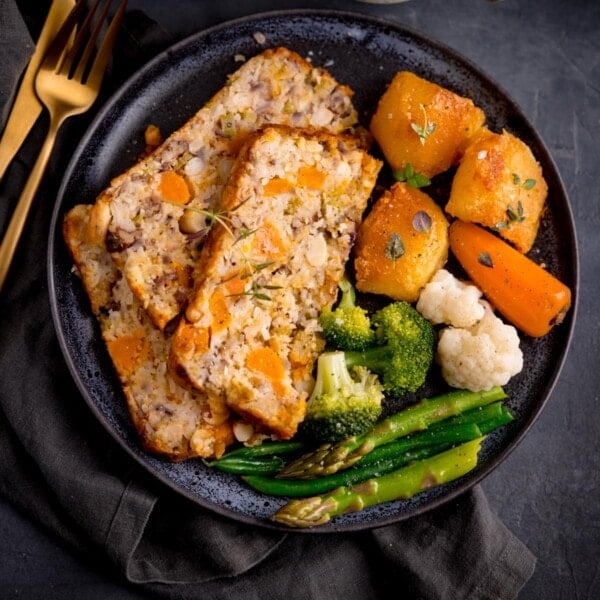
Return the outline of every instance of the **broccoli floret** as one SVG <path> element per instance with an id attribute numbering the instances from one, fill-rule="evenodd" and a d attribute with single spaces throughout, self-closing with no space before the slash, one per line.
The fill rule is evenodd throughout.
<path id="1" fill-rule="evenodd" d="M 341 299 L 335 309 L 327 307 L 321 312 L 320 321 L 324 336 L 330 348 L 345 350 L 363 350 L 374 343 L 375 336 L 366 310 L 356 305 L 356 295 L 355 290 L 348 278 L 344 276 L 339 283 L 339 287 L 342 293 Z"/>
<path id="2" fill-rule="evenodd" d="M 376 345 L 361 352 L 345 352 L 347 367 L 362 366 L 379 375 L 385 391 L 395 395 L 416 391 L 425 381 L 429 369 L 433 361 L 434 354 L 435 334 L 433 326 L 411 305 L 402 301 L 397 301 L 386 306 L 372 315 L 371 320 L 375 329 Z"/>
<path id="3" fill-rule="evenodd" d="M 362 433 L 373 426 L 381 414 L 382 410 L 383 388 L 377 376 L 363 367 L 356 367 L 351 375 L 346 363 L 344 351 L 329 351 L 321 354 L 318 359 L 315 387 L 307 403 L 306 415 L 299 428 L 300 434 L 318 442 L 334 442 Z"/>

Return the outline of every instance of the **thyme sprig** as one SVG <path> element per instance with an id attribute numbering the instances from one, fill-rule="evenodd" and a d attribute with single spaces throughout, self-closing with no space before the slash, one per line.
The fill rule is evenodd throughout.
<path id="1" fill-rule="evenodd" d="M 271 285 L 261 284 L 257 280 L 253 278 L 250 287 L 242 292 L 235 294 L 229 296 L 250 296 L 256 300 L 271 301 L 272 297 L 261 290 L 273 290 L 282 289 L 282 286 Z"/>
<path id="2" fill-rule="evenodd" d="M 240 228 L 237 236 L 234 232 L 234 227 L 232 219 L 229 215 L 243 204 L 244 202 L 227 211 L 213 211 L 194 206 L 189 206 L 176 202 L 164 199 L 165 202 L 202 215 L 206 218 L 206 226 L 197 233 L 191 235 L 196 239 L 205 237 L 217 225 L 221 225 L 234 240 L 234 245 L 241 241 L 246 239 L 257 231 L 258 228 L 250 229 L 244 228 Z M 272 297 L 260 290 L 272 290 L 281 289 L 281 286 L 261 284 L 256 278 L 257 274 L 272 265 L 274 261 L 262 263 L 256 263 L 250 260 L 242 248 L 242 253 L 245 266 L 242 275 L 239 277 L 243 280 L 250 279 L 250 284 L 248 288 L 237 294 L 230 294 L 229 296 L 250 296 L 255 299 L 271 301 Z"/>
<path id="3" fill-rule="evenodd" d="M 256 300 L 272 301 L 272 297 L 260 290 L 275 290 L 282 289 L 282 286 L 261 283 L 257 277 L 258 273 L 272 264 L 273 262 L 257 264 L 245 258 L 247 268 L 239 278 L 243 280 L 249 279 L 251 284 L 242 291 L 237 293 L 228 294 L 227 297 L 232 297 L 249 296 Z"/>
<path id="4" fill-rule="evenodd" d="M 273 290 L 282 289 L 282 286 L 265 284 L 260 283 L 256 276 L 259 272 L 275 264 L 275 261 L 270 261 L 262 263 L 254 263 L 245 257 L 246 268 L 244 272 L 240 277 L 242 280 L 247 279 L 251 280 L 249 288 L 245 289 L 241 292 L 227 295 L 228 297 L 249 296 L 255 299 L 260 300 L 271 301 L 273 298 L 261 290 Z"/>
<path id="5" fill-rule="evenodd" d="M 512 173 L 513 183 L 518 186 L 520 186 L 524 189 L 528 191 L 532 189 L 536 184 L 536 180 L 532 178 L 527 178 L 521 185 L 521 180 L 520 176 L 516 173 Z"/>
<path id="6" fill-rule="evenodd" d="M 518 200 L 516 210 L 510 203 L 505 210 L 506 219 L 497 223 L 493 228 L 498 231 L 507 229 L 512 225 L 516 223 L 520 223 L 524 221 L 526 217 L 522 203 L 520 200 Z M 519 174 L 512 172 L 512 181 L 515 186 L 518 186 L 517 194 L 520 195 L 522 190 L 529 191 L 534 188 L 537 182 L 532 178 L 527 178 L 523 182 Z"/>
<path id="7" fill-rule="evenodd" d="M 423 126 L 416 123 L 411 123 L 411 127 L 415 133 L 419 136 L 421 144 L 424 145 L 428 137 L 434 132 L 436 128 L 436 124 L 429 122 L 426 110 L 423 104 L 420 104 L 419 106 L 423 114 L 424 120 Z"/>
<path id="8" fill-rule="evenodd" d="M 412 163 L 407 163 L 404 169 L 398 169 L 393 172 L 393 176 L 397 181 L 405 182 L 410 186 L 416 188 L 424 187 L 430 185 L 431 181 L 423 174 L 415 172 Z"/>
<path id="9" fill-rule="evenodd" d="M 498 222 L 494 227 L 495 230 L 499 230 L 508 229 L 512 224 L 517 223 L 523 222 L 525 220 L 524 209 L 521 201 L 518 201 L 516 210 L 509 204 L 505 211 L 506 216 L 506 220 Z"/>

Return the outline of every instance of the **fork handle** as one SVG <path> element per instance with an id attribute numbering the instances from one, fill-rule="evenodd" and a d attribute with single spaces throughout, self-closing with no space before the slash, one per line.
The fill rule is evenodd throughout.
<path id="1" fill-rule="evenodd" d="M 47 134 L 36 161 L 24 187 L 9 223 L 0 246 L 0 291 L 1 291 L 7 276 L 32 203 L 43 176 L 55 142 L 60 123 L 51 122 Z"/>

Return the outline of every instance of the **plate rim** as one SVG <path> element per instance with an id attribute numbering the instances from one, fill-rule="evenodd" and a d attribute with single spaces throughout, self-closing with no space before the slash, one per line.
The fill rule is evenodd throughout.
<path id="1" fill-rule="evenodd" d="M 52 213 L 48 238 L 47 269 L 47 284 L 53 322 L 62 355 L 73 379 L 87 406 L 109 434 L 137 465 L 170 490 L 181 495 L 200 507 L 235 521 L 270 530 L 291 533 L 326 535 L 332 533 L 361 531 L 378 528 L 407 520 L 444 505 L 477 485 L 498 467 L 521 443 L 544 409 L 558 382 L 571 345 L 578 311 L 580 265 L 577 235 L 571 202 L 555 160 L 537 129 L 515 100 L 503 87 L 472 60 L 450 46 L 411 26 L 389 19 L 360 12 L 331 9 L 296 8 L 253 13 L 216 24 L 186 36 L 160 52 L 124 81 L 104 102 L 96 113 L 78 142 L 63 174 Z M 564 334 L 565 342 L 555 360 L 551 378 L 546 384 L 542 398 L 522 422 L 517 434 L 498 454 L 487 461 L 486 465 L 461 485 L 413 509 L 407 514 L 402 513 L 366 522 L 354 522 L 337 525 L 333 522 L 324 527 L 294 530 L 258 517 L 250 517 L 245 514 L 198 497 L 159 471 L 131 448 L 111 424 L 91 397 L 78 371 L 68 346 L 56 297 L 54 253 L 60 227 L 62 201 L 67 187 L 84 149 L 113 106 L 136 84 L 145 80 L 147 74 L 173 54 L 214 33 L 247 23 L 287 17 L 348 19 L 390 29 L 418 40 L 450 57 L 462 65 L 475 76 L 498 91 L 511 106 L 538 146 L 545 154 L 544 158 L 551 167 L 559 189 L 558 194 L 567 201 L 561 208 L 567 215 L 571 260 L 567 262 L 572 269 L 573 284 L 572 301 L 569 316 L 568 329 Z"/>

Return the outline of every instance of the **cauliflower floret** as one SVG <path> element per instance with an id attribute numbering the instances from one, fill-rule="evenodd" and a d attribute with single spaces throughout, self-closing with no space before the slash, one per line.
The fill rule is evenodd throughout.
<path id="1" fill-rule="evenodd" d="M 519 345 L 520 341 L 516 330 L 513 326 L 506 324 L 495 315 L 487 302 L 480 301 L 484 309 L 484 316 L 477 324 L 469 328 L 446 327 L 441 331 L 437 350 L 437 360 L 441 367 L 443 377 L 450 386 L 475 391 L 487 390 L 496 385 L 504 385 L 523 368 L 523 355 Z"/>
<path id="2" fill-rule="evenodd" d="M 483 293 L 475 285 L 464 283 L 455 277 L 448 270 L 440 269 L 422 290 L 416 306 L 417 310 L 427 319 L 434 324 L 444 323 L 451 326 L 464 328 L 473 326 L 484 317 L 484 307 L 479 301 Z"/>

